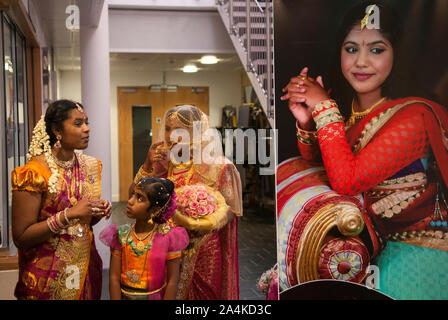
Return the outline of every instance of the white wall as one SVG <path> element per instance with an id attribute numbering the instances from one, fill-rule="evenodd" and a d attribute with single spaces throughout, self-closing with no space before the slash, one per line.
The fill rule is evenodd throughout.
<path id="1" fill-rule="evenodd" d="M 241 102 L 241 71 L 237 70 L 225 72 L 199 72 L 195 74 L 186 74 L 182 72 L 167 72 L 166 77 L 166 83 L 184 86 L 209 86 L 210 121 L 211 126 L 220 126 L 221 120 L 221 108 L 225 105 L 231 105 L 238 107 Z M 111 92 L 111 153 L 112 169 L 112 201 L 118 201 L 119 195 L 119 175 L 118 152 L 118 130 L 117 107 L 117 86 L 147 86 L 150 84 L 162 83 L 162 72 L 139 72 L 131 71 L 123 72 L 111 71 L 111 82 L 110 86 Z M 60 98 L 72 99 L 81 101 L 81 80 L 79 71 L 59 71 L 60 78 L 58 80 Z M 95 124 L 91 123 L 92 134 L 102 134 L 95 132 Z"/>
<path id="2" fill-rule="evenodd" d="M 77 101 L 81 101 L 81 75 L 80 70 L 72 71 L 66 71 L 58 70 L 57 74 L 58 76 L 58 99 L 67 99 Z"/>
<path id="3" fill-rule="evenodd" d="M 218 12 L 167 11 L 137 10 L 123 10 L 111 9 L 109 12 L 109 31 L 110 51 L 114 52 L 179 53 L 234 53 L 235 51 L 227 31 L 220 17 Z"/>

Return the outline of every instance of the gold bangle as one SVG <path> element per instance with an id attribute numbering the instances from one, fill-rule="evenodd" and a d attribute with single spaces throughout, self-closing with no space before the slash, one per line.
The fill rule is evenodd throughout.
<path id="1" fill-rule="evenodd" d="M 150 172 L 148 172 L 143 168 L 143 164 L 140 169 L 141 169 L 143 175 L 148 176 L 150 176 L 154 170 L 154 168 L 151 168 Z"/>
<path id="2" fill-rule="evenodd" d="M 323 112 L 322 112 L 315 117 L 316 126 L 318 131 L 324 127 L 332 123 L 338 122 L 342 122 L 343 124 L 343 118 L 338 109 L 336 107 L 336 110 L 331 110 L 329 109 Z"/>
<path id="3" fill-rule="evenodd" d="M 64 209 L 64 218 L 68 226 L 71 225 L 71 221 L 68 219 L 67 214 L 67 210 L 69 209 L 68 207 Z"/>
<path id="4" fill-rule="evenodd" d="M 329 100 L 324 100 L 319 102 L 319 103 L 314 106 L 312 113 L 313 118 L 320 112 L 325 110 L 334 108 L 338 108 L 336 101 L 331 99 L 327 99 Z"/>
<path id="5" fill-rule="evenodd" d="M 153 174 L 154 168 L 152 167 L 150 172 L 148 172 L 143 169 L 143 164 L 138 171 L 134 179 L 134 183 L 137 184 L 140 179 L 146 177 L 151 177 Z"/>
<path id="6" fill-rule="evenodd" d="M 311 145 L 312 144 L 316 143 L 318 140 L 317 135 L 317 131 L 308 131 L 301 128 L 300 127 L 298 121 L 296 123 L 296 136 L 299 141 L 303 144 Z"/>
<path id="7" fill-rule="evenodd" d="M 50 219 L 54 218 L 52 217 L 48 218 L 47 217 L 46 222 L 48 227 L 52 233 L 58 233 L 57 230 L 56 230 L 52 227 Z"/>

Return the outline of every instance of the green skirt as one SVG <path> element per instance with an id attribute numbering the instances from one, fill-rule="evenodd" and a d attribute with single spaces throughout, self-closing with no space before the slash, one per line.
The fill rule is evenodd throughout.
<path id="1" fill-rule="evenodd" d="M 448 299 L 448 252 L 439 250 L 426 248 L 403 243 L 390 241 L 384 250 L 373 264 L 379 267 L 379 291 L 395 299 L 406 300 L 444 300 Z"/>

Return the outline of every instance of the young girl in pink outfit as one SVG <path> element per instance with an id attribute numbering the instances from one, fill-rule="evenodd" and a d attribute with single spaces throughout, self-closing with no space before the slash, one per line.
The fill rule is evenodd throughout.
<path id="1" fill-rule="evenodd" d="M 176 204 L 174 185 L 170 180 L 161 178 L 142 178 L 135 186 L 129 198 L 126 213 L 128 217 L 137 220 L 131 225 L 127 224 L 122 226 L 111 225 L 101 232 L 100 240 L 111 248 L 110 275 L 110 299 L 115 300 L 125 299 L 130 300 L 163 300 L 174 299 L 176 295 L 179 275 L 181 251 L 187 247 L 189 240 L 186 230 L 182 227 L 174 226 L 169 220 L 175 212 Z"/>

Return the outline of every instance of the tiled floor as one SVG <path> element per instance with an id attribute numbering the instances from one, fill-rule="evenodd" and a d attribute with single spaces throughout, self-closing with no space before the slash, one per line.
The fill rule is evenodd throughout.
<path id="1" fill-rule="evenodd" d="M 257 290 L 256 286 L 259 278 L 265 271 L 273 267 L 276 262 L 276 237 L 275 216 L 273 210 L 257 210 L 246 208 L 243 213 L 244 215 L 240 220 L 238 233 L 239 253 L 240 292 L 240 299 L 243 300 L 265 299 L 265 296 Z"/>
<path id="2" fill-rule="evenodd" d="M 240 300 L 256 300 L 265 299 L 265 296 L 257 290 L 256 286 L 259 278 L 263 272 L 270 268 L 276 263 L 275 218 L 273 209 L 269 210 L 265 210 L 249 208 L 245 208 L 242 219 L 240 217 L 238 234 L 239 252 L 240 293 Z M 124 213 L 126 202 L 113 203 L 112 223 L 119 225 L 132 222 Z M 108 270 L 105 270 L 103 276 L 103 286 L 102 299 L 109 299 L 108 286 Z"/>

